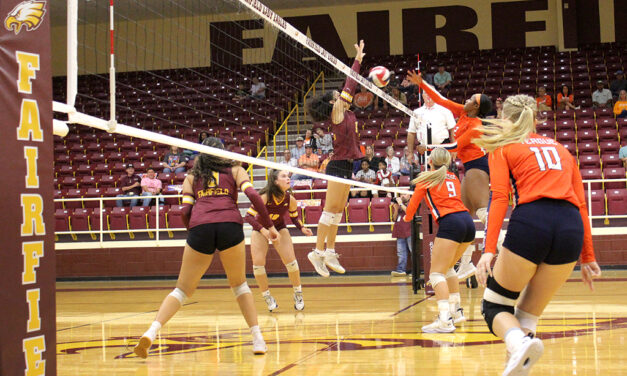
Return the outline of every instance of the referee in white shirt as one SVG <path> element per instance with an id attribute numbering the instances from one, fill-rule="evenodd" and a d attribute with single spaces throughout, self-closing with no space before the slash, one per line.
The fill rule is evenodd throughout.
<path id="1" fill-rule="evenodd" d="M 431 144 L 453 143 L 455 141 L 454 136 L 454 128 L 456 124 L 455 120 L 451 111 L 437 104 L 430 98 L 428 94 L 423 92 L 422 97 L 424 101 L 423 105 L 413 111 L 416 116 L 411 118 L 408 131 L 407 140 L 407 145 L 410 152 L 409 155 L 413 160 L 413 153 L 415 142 L 417 136 L 419 142 L 418 151 L 422 154 L 426 149 L 426 145 L 429 143 L 427 137 L 427 129 L 431 129 Z"/>

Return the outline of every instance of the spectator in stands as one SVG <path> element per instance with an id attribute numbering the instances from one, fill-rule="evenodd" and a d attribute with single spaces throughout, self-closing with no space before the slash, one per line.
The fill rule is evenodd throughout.
<path id="1" fill-rule="evenodd" d="M 374 183 L 376 179 L 376 175 L 375 171 L 371 169 L 368 160 L 362 159 L 360 164 L 361 168 L 355 175 L 355 180 L 360 181 L 366 183 Z M 351 191 L 351 197 L 355 197 L 358 195 L 361 197 L 368 197 L 368 190 L 362 190 L 360 191 Z"/>
<path id="2" fill-rule="evenodd" d="M 564 110 L 571 109 L 575 111 L 576 107 L 574 104 L 574 97 L 570 88 L 568 85 L 565 84 L 561 86 L 561 89 L 557 96 L 557 100 L 556 109 L 562 111 L 560 110 Z"/>
<path id="3" fill-rule="evenodd" d="M 369 163 L 370 169 L 371 169 L 376 172 L 378 169 L 380 158 L 376 157 L 374 151 L 374 147 L 371 145 L 367 145 L 365 151 L 365 155 L 364 159 L 368 161 Z"/>
<path id="4" fill-rule="evenodd" d="M 306 150 L 305 154 L 300 157 L 298 161 L 298 167 L 309 171 L 318 172 L 319 162 L 319 157 L 317 154 L 313 153 L 313 149 L 311 144 L 305 145 L 305 150 Z M 310 179 L 312 178 L 304 175 L 294 175 L 293 178 L 294 180 L 305 179 Z"/>
<path id="5" fill-rule="evenodd" d="M 382 159 L 379 163 L 378 170 L 376 173 L 376 178 L 375 183 L 384 187 L 391 187 L 395 185 L 395 182 L 391 172 L 387 167 L 387 163 Z M 392 193 L 383 191 L 382 192 L 383 195 L 387 195 L 387 197 L 392 197 Z M 379 192 L 373 191 L 373 197 L 379 197 Z"/>
<path id="6" fill-rule="evenodd" d="M 418 91 L 418 86 L 415 85 L 405 78 L 404 78 L 399 87 L 399 90 L 405 94 L 407 99 L 409 100 L 416 96 Z"/>
<path id="7" fill-rule="evenodd" d="M 452 77 L 449 72 L 446 71 L 443 64 L 438 64 L 438 71 L 433 77 L 433 81 L 435 88 L 445 96 L 450 88 L 452 81 Z"/>
<path id="8" fill-rule="evenodd" d="M 323 127 L 318 127 L 314 133 L 314 137 L 316 141 L 316 145 L 318 146 L 318 151 L 323 154 L 329 154 L 333 149 L 333 141 L 332 137 L 330 133 L 325 134 Z"/>
<path id="9" fill-rule="evenodd" d="M 149 167 L 146 173 L 141 180 L 142 196 L 152 196 L 159 195 L 162 190 L 162 184 L 161 180 L 157 179 L 155 171 L 153 168 Z M 142 206 L 149 206 L 153 198 L 144 198 L 143 201 Z M 162 205 L 164 200 L 164 199 L 160 198 L 159 200 Z"/>
<path id="10" fill-rule="evenodd" d="M 612 95 L 609 89 L 604 88 L 604 82 L 600 79 L 596 84 L 597 90 L 592 93 L 592 100 L 594 108 L 612 108 Z"/>
<path id="11" fill-rule="evenodd" d="M 133 197 L 129 200 L 124 200 L 122 199 L 116 200 L 116 204 L 119 208 L 125 206 L 125 203 L 130 203 L 130 207 L 136 206 L 138 202 L 138 198 L 141 193 L 141 177 L 135 173 L 134 165 L 130 163 L 126 165 L 126 174 L 119 179 L 118 184 L 120 188 L 123 193 L 116 196 L 119 197 Z"/>
<path id="12" fill-rule="evenodd" d="M 390 95 L 398 101 L 405 105 L 407 105 L 407 99 L 406 95 L 402 92 L 401 92 L 397 86 L 392 86 L 394 87 L 391 87 Z M 386 110 L 390 107 L 389 106 L 387 102 L 383 102 L 383 109 Z"/>
<path id="13" fill-rule="evenodd" d="M 495 102 L 495 106 L 494 107 L 486 116 L 486 118 L 492 119 L 496 118 L 500 118 L 502 111 L 503 105 L 503 101 L 501 97 L 498 97 Z"/>
<path id="14" fill-rule="evenodd" d="M 360 87 L 360 92 L 356 94 L 353 99 L 353 104 L 356 108 L 364 110 L 371 110 L 373 107 L 374 98 L 374 94 L 370 92 L 363 86 Z"/>
<path id="15" fill-rule="evenodd" d="M 435 103 L 427 93 L 423 93 L 424 105 L 413 111 L 416 116 L 411 118 L 408 130 L 407 139 L 407 145 L 409 149 L 408 157 L 413 156 L 413 152 L 416 139 L 420 145 L 417 149 L 421 155 L 426 149 L 425 147 L 428 143 L 427 129 L 431 129 L 431 144 L 438 144 L 454 142 L 454 136 L 455 120 L 451 111 Z"/>
<path id="16" fill-rule="evenodd" d="M 322 173 L 326 173 L 326 168 L 331 159 L 333 155 L 333 151 L 331 150 L 328 154 L 328 155 L 320 165 L 318 172 Z"/>
<path id="17" fill-rule="evenodd" d="M 297 160 L 303 155 L 305 154 L 305 150 L 304 141 L 303 137 L 299 136 L 298 136 L 296 140 L 296 146 L 291 149 L 290 151 L 291 151 L 292 158 L 294 158 Z"/>
<path id="18" fill-rule="evenodd" d="M 612 95 L 614 99 L 618 98 L 619 94 L 621 90 L 627 90 L 627 80 L 624 79 L 624 72 L 621 70 L 615 71 L 616 79 L 611 82 L 610 85 L 610 89 L 612 93 Z"/>
<path id="19" fill-rule="evenodd" d="M 405 215 L 410 198 L 409 194 L 404 194 L 394 200 L 396 201 L 392 205 L 394 226 L 392 232 L 392 237 L 397 239 L 397 253 L 398 263 L 396 269 L 390 273 L 392 277 L 401 277 L 406 275 L 407 257 L 411 250 L 411 222 L 405 222 L 403 219 Z"/>
<path id="20" fill-rule="evenodd" d="M 208 136 L 209 138 L 209 133 L 206 131 L 201 131 L 199 135 L 199 138 L 198 143 L 202 143 Z"/>
<path id="21" fill-rule="evenodd" d="M 185 166 L 188 160 L 184 153 L 180 151 L 177 146 L 171 146 L 169 152 L 165 154 L 162 162 L 161 163 L 164 167 L 163 173 L 167 173 L 174 172 L 174 173 L 185 172 Z"/>
<path id="22" fill-rule="evenodd" d="M 551 111 L 552 109 L 552 101 L 551 96 L 546 94 L 546 88 L 542 86 L 538 88 L 537 93 L 536 100 L 538 108 L 538 111 Z M 501 102 L 501 108 L 502 106 L 502 100 Z"/>
<path id="23" fill-rule="evenodd" d="M 619 150 L 619 157 L 622 162 L 624 167 L 627 168 L 627 144 L 624 145 L 626 146 L 622 146 Z"/>
<path id="24" fill-rule="evenodd" d="M 627 92 L 624 88 L 623 90 L 621 90 L 614 107 L 613 111 L 617 118 L 627 118 Z"/>
<path id="25" fill-rule="evenodd" d="M 411 167 L 413 166 L 415 172 L 419 172 L 420 170 L 418 163 L 417 165 L 418 157 L 415 153 L 410 159 L 409 154 L 409 148 L 406 146 L 404 149 L 404 154 L 400 160 L 400 171 L 402 175 L 409 176 L 411 171 Z"/>
<path id="26" fill-rule="evenodd" d="M 240 100 L 244 99 L 248 96 L 248 92 L 247 92 L 243 83 L 240 83 L 237 88 L 236 92 L 233 98 L 235 100 Z"/>
<path id="27" fill-rule="evenodd" d="M 305 131 L 304 144 L 306 145 L 304 146 L 311 145 L 314 153 L 318 152 L 317 151 L 317 144 L 315 138 L 314 139 L 312 130 L 309 130 L 309 129 Z"/>
<path id="28" fill-rule="evenodd" d="M 263 99 L 266 97 L 265 93 L 266 87 L 264 83 L 260 81 L 256 76 L 252 80 L 251 93 L 251 97 L 255 99 Z"/>
<path id="29" fill-rule="evenodd" d="M 400 176 L 400 162 L 399 158 L 394 155 L 394 150 L 393 146 L 388 146 L 386 149 L 386 158 L 384 159 L 389 169 L 393 176 Z"/>
<path id="30" fill-rule="evenodd" d="M 284 164 L 293 167 L 298 167 L 298 160 L 292 157 L 290 150 L 286 150 L 284 151 L 283 160 L 279 163 Z"/>

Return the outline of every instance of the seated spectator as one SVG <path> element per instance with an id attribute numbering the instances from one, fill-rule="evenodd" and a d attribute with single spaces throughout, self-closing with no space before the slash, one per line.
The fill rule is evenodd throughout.
<path id="1" fill-rule="evenodd" d="M 303 155 L 305 154 L 305 150 L 304 141 L 303 137 L 299 136 L 296 140 L 296 146 L 291 148 L 290 150 L 292 158 L 294 158 L 297 160 Z"/>
<path id="2" fill-rule="evenodd" d="M 135 174 L 135 170 L 133 164 L 126 164 L 126 174 L 121 177 L 118 182 L 118 185 L 123 193 L 116 196 L 119 197 L 134 197 L 129 200 L 121 200 L 123 199 L 116 200 L 116 205 L 119 207 L 123 207 L 126 203 L 130 203 L 130 207 L 137 206 L 138 198 L 141 193 L 141 178 L 139 175 Z"/>
<path id="3" fill-rule="evenodd" d="M 492 119 L 500 117 L 502 112 L 503 105 L 503 101 L 501 97 L 498 97 L 495 101 L 495 105 L 492 109 L 491 111 L 486 114 L 486 118 Z"/>
<path id="4" fill-rule="evenodd" d="M 290 150 L 285 150 L 283 156 L 283 160 L 279 163 L 284 164 L 293 167 L 298 167 L 298 162 L 294 157 L 293 159 Z"/>
<path id="5" fill-rule="evenodd" d="M 265 93 L 266 87 L 264 83 L 260 81 L 257 77 L 252 78 L 251 92 L 250 90 L 251 96 L 252 98 L 257 99 L 263 99 L 266 97 Z"/>
<path id="6" fill-rule="evenodd" d="M 616 79 L 611 82 L 610 85 L 610 89 L 612 93 L 612 95 L 614 99 L 618 98 L 619 95 L 621 90 L 627 90 L 627 80 L 624 79 L 624 72 L 621 70 L 619 70 L 615 72 Z"/>
<path id="7" fill-rule="evenodd" d="M 329 162 L 330 162 L 333 155 L 333 151 L 331 150 L 328 154 L 327 158 L 321 163 L 319 168 L 318 171 L 318 172 L 322 173 L 326 173 L 326 168 Z"/>
<path id="8" fill-rule="evenodd" d="M 569 109 L 575 110 L 577 108 L 574 104 L 574 96 L 571 91 L 570 87 L 567 85 L 562 85 L 560 91 L 557 96 L 557 100 L 556 109 L 560 111 L 562 110 Z"/>
<path id="9" fill-rule="evenodd" d="M 361 168 L 355 175 L 355 180 L 360 181 L 366 183 L 374 183 L 376 179 L 376 173 L 370 168 L 370 164 L 366 159 L 362 159 L 360 164 Z M 367 190 L 361 190 L 359 191 L 351 191 L 351 197 L 357 197 L 358 195 L 361 197 L 368 197 L 369 193 Z"/>
<path id="10" fill-rule="evenodd" d="M 317 154 L 313 153 L 313 149 L 311 145 L 306 145 L 305 147 L 306 153 L 300 157 L 298 161 L 298 167 L 309 171 L 318 172 L 319 162 L 319 157 Z M 292 179 L 296 180 L 303 179 L 312 179 L 311 177 L 304 175 L 294 175 Z"/>
<path id="11" fill-rule="evenodd" d="M 624 147 L 623 145 L 619 150 L 619 157 L 622 162 L 624 167 L 627 168 L 627 143 Z"/>
<path id="12" fill-rule="evenodd" d="M 379 168 L 376 173 L 376 177 L 375 184 L 377 184 L 386 187 L 391 187 L 395 185 L 394 179 L 390 170 L 387 169 L 387 163 L 383 160 L 379 162 Z M 392 197 L 392 192 L 381 191 L 379 192 L 373 191 L 373 197 L 379 197 L 379 195 L 385 195 L 388 197 Z"/>
<path id="13" fill-rule="evenodd" d="M 597 90 L 592 93 L 592 100 L 594 108 L 612 108 L 612 95 L 610 90 L 604 88 L 604 82 L 600 79 L 596 84 Z"/>
<path id="14" fill-rule="evenodd" d="M 401 175 L 400 170 L 400 162 L 399 158 L 394 155 L 394 150 L 393 146 L 388 146 L 386 149 L 386 158 L 384 159 L 391 173 L 395 176 L 399 176 Z"/>
<path id="15" fill-rule="evenodd" d="M 157 179 L 154 169 L 149 167 L 146 173 L 141 180 L 142 196 L 152 196 L 159 195 L 162 190 L 162 184 L 161 180 Z M 153 198 L 144 198 L 143 201 L 142 206 L 149 206 Z M 162 205 L 164 201 L 163 198 L 158 199 Z"/>
<path id="16" fill-rule="evenodd" d="M 370 169 L 371 169 L 376 172 L 378 169 L 379 164 L 378 164 L 380 159 L 374 155 L 374 149 L 372 145 L 367 145 L 365 148 L 365 157 L 361 160 L 365 160 L 369 162 Z M 352 170 L 356 173 L 359 169 L 361 165 L 361 161 L 355 161 L 354 164 L 354 170 Z"/>
<path id="17" fill-rule="evenodd" d="M 373 107 L 374 98 L 374 94 L 370 92 L 363 86 L 360 87 L 360 92 L 354 95 L 353 102 L 354 106 L 359 109 L 366 110 L 371 110 Z"/>
<path id="18" fill-rule="evenodd" d="M 546 88 L 544 87 L 539 87 L 537 91 L 536 101 L 538 107 L 538 111 L 551 111 L 552 109 L 552 101 L 551 96 L 546 94 Z M 502 107 L 502 100 L 501 102 L 501 109 Z"/>
<path id="19" fill-rule="evenodd" d="M 402 82 L 400 83 L 399 88 L 400 91 L 405 94 L 407 99 L 409 100 L 417 96 L 418 89 L 418 85 L 415 85 L 405 78 L 404 78 Z"/>
<path id="20" fill-rule="evenodd" d="M 233 96 L 233 100 L 241 100 L 245 99 L 248 95 L 248 94 L 243 83 L 240 83 L 237 87 L 237 89 L 235 95 Z"/>
<path id="21" fill-rule="evenodd" d="M 438 91 L 444 94 L 447 93 L 451 86 L 452 82 L 452 77 L 449 72 L 446 71 L 443 64 L 438 64 L 438 72 L 434 74 L 433 79 L 434 85 Z"/>
<path id="22" fill-rule="evenodd" d="M 627 116 L 627 91 L 625 90 L 621 90 L 614 107 L 613 111 L 617 118 L 626 118 Z"/>
<path id="23" fill-rule="evenodd" d="M 175 172 L 173 173 L 185 172 L 185 166 L 188 160 L 184 153 L 180 151 L 177 146 L 171 146 L 169 152 L 165 154 L 162 162 L 161 163 L 164 168 L 163 172 L 166 173 Z"/>
<path id="24" fill-rule="evenodd" d="M 201 131 L 199 135 L 199 138 L 198 143 L 202 144 L 203 141 L 208 137 L 209 137 L 209 133 L 206 131 Z"/>
<path id="25" fill-rule="evenodd" d="M 313 137 L 315 138 L 317 147 L 318 147 L 318 152 L 322 154 L 326 154 L 330 153 L 333 149 L 333 141 L 332 137 L 330 133 L 325 134 L 323 128 L 319 127 L 315 131 Z"/>
<path id="26" fill-rule="evenodd" d="M 390 95 L 398 101 L 405 105 L 407 105 L 407 98 L 405 94 L 401 92 L 397 86 L 393 86 L 395 87 L 391 87 Z M 389 104 L 385 101 L 383 104 L 383 109 L 387 110 L 389 108 Z"/>
<path id="27" fill-rule="evenodd" d="M 318 152 L 317 151 L 317 144 L 316 140 L 313 136 L 313 134 L 312 130 L 306 130 L 305 133 L 304 142 L 305 146 L 310 145 L 311 145 L 314 153 Z"/>
<path id="28" fill-rule="evenodd" d="M 409 150 L 407 146 L 404 149 L 404 155 L 401 157 L 400 162 L 400 172 L 402 175 L 409 176 L 411 171 L 411 169 L 412 165 L 415 173 L 420 171 L 420 168 L 416 161 L 418 161 L 418 155 L 414 153 L 413 160 L 412 158 L 412 163 L 409 162 Z"/>

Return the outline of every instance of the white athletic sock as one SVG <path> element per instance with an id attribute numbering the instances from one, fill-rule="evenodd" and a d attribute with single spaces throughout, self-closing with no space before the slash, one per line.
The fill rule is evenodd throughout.
<path id="1" fill-rule="evenodd" d="M 263 337 L 262 336 L 261 331 L 258 325 L 257 325 L 250 327 L 251 335 L 255 338 Z"/>
<path id="2" fill-rule="evenodd" d="M 319 256 L 324 256 L 324 250 L 320 250 L 316 248 L 315 250 L 314 248 L 314 252 Z"/>
<path id="3" fill-rule="evenodd" d="M 507 350 L 510 354 L 515 353 L 522 341 L 525 336 L 524 332 L 518 327 L 513 327 L 508 330 L 505 335 L 504 340 L 506 344 Z"/>
<path id="4" fill-rule="evenodd" d="M 439 314 L 439 317 L 441 321 L 446 321 L 450 319 L 451 315 L 449 309 L 449 301 L 447 300 L 438 300 L 437 302 Z"/>
<path id="5" fill-rule="evenodd" d="M 150 327 L 143 335 L 145 337 L 150 338 L 153 343 L 155 339 L 158 331 L 161 329 L 162 325 L 157 321 L 153 321 Z"/>
<path id="6" fill-rule="evenodd" d="M 299 286 L 294 286 L 293 289 L 295 293 L 300 293 L 302 292 L 302 288 L 301 285 L 297 285 Z"/>
<path id="7" fill-rule="evenodd" d="M 450 293 L 449 296 L 449 304 L 451 313 L 454 313 L 460 308 L 461 298 L 459 291 L 458 293 Z"/>
<path id="8" fill-rule="evenodd" d="M 328 253 L 335 253 L 335 249 L 333 248 L 327 248 L 326 251 Z"/>
<path id="9" fill-rule="evenodd" d="M 270 292 L 271 291 L 267 290 L 262 292 L 262 296 L 265 297 L 270 296 Z"/>
<path id="10" fill-rule="evenodd" d="M 468 246 L 461 257 L 460 261 L 460 265 L 470 264 L 472 257 L 472 255 L 475 249 L 475 245 L 473 244 L 472 244 Z"/>

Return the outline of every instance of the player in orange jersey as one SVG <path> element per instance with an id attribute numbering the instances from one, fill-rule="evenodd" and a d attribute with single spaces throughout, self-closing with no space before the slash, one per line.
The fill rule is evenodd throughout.
<path id="1" fill-rule="evenodd" d="M 531 367 L 543 353 L 543 343 L 538 339 L 533 337 L 539 317 L 555 293 L 570 275 L 580 255 L 583 281 L 592 289 L 592 280 L 602 274 L 595 260 L 582 180 L 574 158 L 560 143 L 535 133 L 537 106 L 534 98 L 526 95 L 516 95 L 506 99 L 503 108 L 503 120 L 488 120 L 491 124 L 480 129 L 485 134 L 473 142 L 489 152 L 490 175 L 492 196 L 488 217 L 485 251 L 477 265 L 477 280 L 486 287 L 482 303 L 482 313 L 492 333 L 505 340 L 509 359 L 503 375 L 527 375 Z M 497 248 L 497 239 L 508 207 L 510 194 L 514 197 L 514 206 L 504 243 L 492 272 L 490 266 Z"/>
<path id="2" fill-rule="evenodd" d="M 460 304 L 459 281 L 456 273 L 453 267 L 468 246 L 475 238 L 475 228 L 472 218 L 463 203 L 460 196 L 460 182 L 454 174 L 448 171 L 451 161 L 451 154 L 443 148 L 436 148 L 432 152 L 428 161 L 432 171 L 422 173 L 413 182 L 416 187 L 409 204 L 404 220 L 411 221 L 421 201 L 424 197 L 439 227 L 434 243 L 431 258 L 431 265 L 429 280 L 435 292 L 439 314 L 434 322 L 422 327 L 422 331 L 428 333 L 449 333 L 455 330 L 454 324 L 464 322 L 465 318 Z"/>
<path id="3" fill-rule="evenodd" d="M 478 129 L 482 123 L 480 118 L 485 117 L 492 109 L 492 101 L 487 95 L 478 93 L 471 96 L 464 105 L 456 103 L 447 99 L 431 86 L 422 80 L 421 75 L 411 71 L 408 74 L 408 79 L 419 86 L 432 98 L 434 102 L 450 110 L 457 120 L 455 131 L 455 143 L 443 147 L 452 152 L 457 150 L 457 155 L 464 165 L 465 174 L 461 186 L 461 198 L 471 215 L 475 215 L 485 226 L 489 199 L 489 168 L 486 152 L 471 142 L 482 134 Z M 475 269 L 470 260 L 475 246 L 471 243 L 462 257 L 458 271 L 458 275 L 461 280 L 474 275 Z"/>

